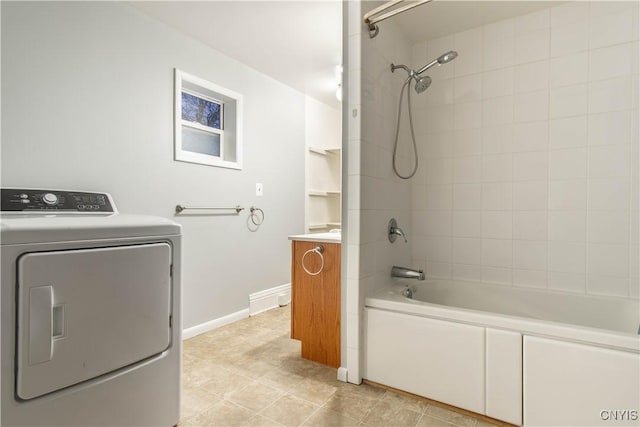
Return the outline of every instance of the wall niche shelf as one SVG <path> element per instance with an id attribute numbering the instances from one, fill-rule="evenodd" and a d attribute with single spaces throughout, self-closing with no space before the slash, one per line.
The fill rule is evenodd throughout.
<path id="1" fill-rule="evenodd" d="M 341 148 L 326 148 L 312 147 L 308 147 L 309 152 L 325 156 L 332 155 L 340 154 L 341 150 Z"/>
<path id="2" fill-rule="evenodd" d="M 308 194 L 309 196 L 318 197 L 327 197 L 331 196 L 340 195 L 342 191 L 338 190 L 323 191 L 321 190 L 308 190 Z"/>

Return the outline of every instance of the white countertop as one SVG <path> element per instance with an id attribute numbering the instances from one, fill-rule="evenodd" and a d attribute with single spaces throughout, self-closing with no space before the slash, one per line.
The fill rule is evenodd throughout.
<path id="1" fill-rule="evenodd" d="M 306 241 L 314 242 L 333 243 L 341 243 L 341 233 L 336 233 L 327 232 L 323 233 L 315 233 L 296 235 L 292 235 L 288 237 L 289 240 Z"/>

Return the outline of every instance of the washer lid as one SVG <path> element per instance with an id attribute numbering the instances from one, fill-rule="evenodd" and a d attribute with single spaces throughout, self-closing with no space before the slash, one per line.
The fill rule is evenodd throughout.
<path id="1" fill-rule="evenodd" d="M 138 237 L 181 235 L 181 225 L 162 217 L 135 215 L 124 215 L 118 214 L 103 216 L 93 215 L 89 216 L 69 215 L 19 215 L 3 214 L 0 220 L 0 238 L 2 245 L 17 244 L 91 240 Z"/>

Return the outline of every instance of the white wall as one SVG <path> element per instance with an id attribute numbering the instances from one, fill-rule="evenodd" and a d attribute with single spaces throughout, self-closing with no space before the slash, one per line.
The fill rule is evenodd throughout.
<path id="1" fill-rule="evenodd" d="M 638 2 L 574 2 L 413 45 L 413 63 L 417 67 L 449 50 L 458 50 L 459 58 L 430 72 L 434 82 L 429 90 L 415 99 L 421 155 L 427 174 L 413 180 L 414 264 L 425 265 L 430 276 L 507 284 L 559 291 L 639 298 L 638 250 L 639 220 L 638 203 L 638 72 Z"/>
<path id="2" fill-rule="evenodd" d="M 304 168 L 305 100 L 302 94 L 185 36 L 123 4 L 111 2 L 22 2 L 2 2 L 2 185 L 96 190 L 110 192 L 122 213 L 150 214 L 172 218 L 184 225 L 183 281 L 185 329 L 249 307 L 248 294 L 290 282 L 290 256 L 287 235 L 304 232 Z M 173 161 L 173 68 L 178 68 L 244 95 L 244 170 L 238 171 Z M 258 206 L 265 211 L 266 221 L 256 233 L 247 228 L 247 209 L 238 216 L 174 216 L 175 204 L 223 206 L 227 205 Z M 255 182 L 264 183 L 264 197 L 255 197 Z"/>

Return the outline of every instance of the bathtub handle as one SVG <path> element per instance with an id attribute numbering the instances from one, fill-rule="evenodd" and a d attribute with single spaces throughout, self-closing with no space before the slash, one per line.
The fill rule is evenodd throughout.
<path id="1" fill-rule="evenodd" d="M 301 264 L 303 269 L 308 275 L 315 276 L 319 274 L 323 271 L 324 265 L 324 259 L 323 255 L 324 247 L 320 245 L 306 251 L 303 255 L 301 260 Z M 320 256 L 321 264 L 320 269 L 316 272 L 310 272 L 306 267 L 304 262 L 306 256 L 311 253 L 315 253 Z"/>

